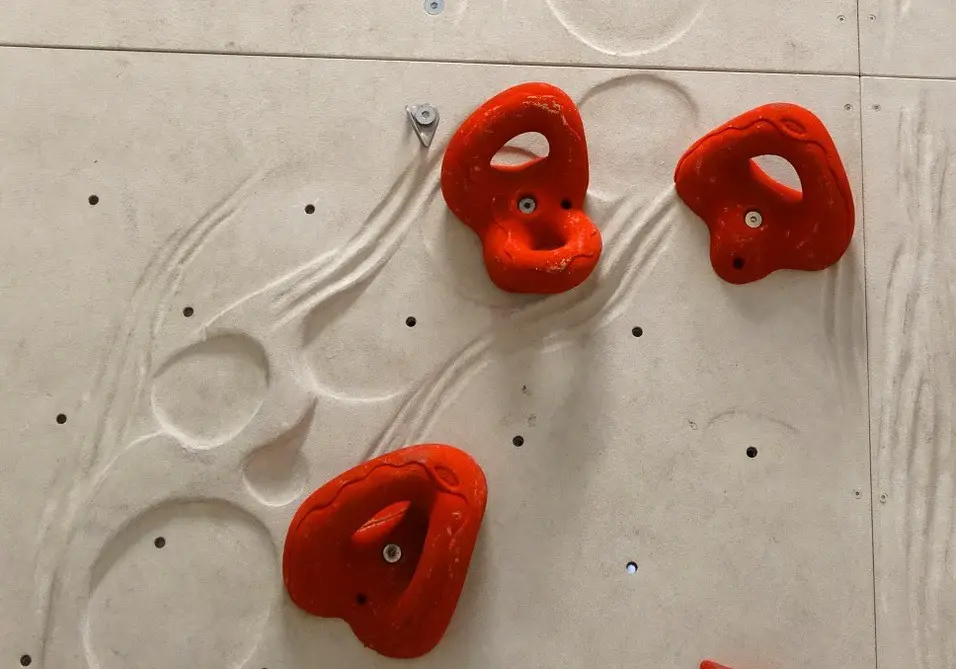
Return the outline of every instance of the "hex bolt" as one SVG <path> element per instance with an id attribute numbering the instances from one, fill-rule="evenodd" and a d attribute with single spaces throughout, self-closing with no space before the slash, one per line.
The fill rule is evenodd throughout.
<path id="1" fill-rule="evenodd" d="M 433 106 L 426 104 L 418 106 L 414 112 L 415 120 L 423 126 L 428 126 L 434 123 L 438 115 Z"/>
<path id="2" fill-rule="evenodd" d="M 536 210 L 537 204 L 535 198 L 531 196 L 525 196 L 518 200 L 518 209 L 524 214 L 531 214 Z"/>
<path id="3" fill-rule="evenodd" d="M 402 549 L 396 544 L 392 543 L 386 545 L 383 550 L 383 557 L 387 563 L 393 564 L 399 561 L 402 556 Z"/>
<path id="4" fill-rule="evenodd" d="M 754 229 L 758 228 L 762 225 L 763 221 L 762 214 L 757 211 L 753 210 L 747 212 L 745 216 L 745 222 L 747 226 Z"/>

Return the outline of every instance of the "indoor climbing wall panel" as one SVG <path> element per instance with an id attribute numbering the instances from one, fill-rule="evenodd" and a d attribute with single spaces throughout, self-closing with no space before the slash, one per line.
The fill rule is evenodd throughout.
<path id="1" fill-rule="evenodd" d="M 956 267 L 952 252 L 954 240 L 953 216 L 956 211 L 956 175 L 952 163 L 956 150 L 956 124 L 951 111 L 956 103 L 956 81 L 867 79 L 863 80 L 865 177 L 867 231 L 866 242 L 870 354 L 875 565 L 880 666 L 942 669 L 956 665 L 956 641 L 951 624 L 956 613 L 956 583 L 954 563 L 954 478 L 956 463 L 953 450 L 956 373 L 953 357 L 956 320 L 953 289 Z"/>
<path id="2" fill-rule="evenodd" d="M 956 78 L 956 50 L 952 45 L 953 32 L 956 27 L 956 4 L 950 0 L 859 0 L 859 13 L 861 65 L 863 74 Z"/>
<path id="3" fill-rule="evenodd" d="M 0 665 L 22 657 L 35 666 L 113 669 L 194 666 L 208 668 L 388 667 L 396 663 L 362 646 L 343 621 L 309 616 L 289 601 L 279 565 L 289 521 L 309 492 L 363 461 L 409 444 L 437 441 L 467 450 L 488 476 L 488 505 L 461 599 L 444 639 L 414 667 L 694 667 L 706 656 L 739 668 L 872 669 L 875 665 L 862 225 L 843 260 L 824 273 L 779 272 L 745 287 L 721 282 L 709 264 L 707 228 L 674 194 L 673 166 L 691 142 L 730 118 L 770 100 L 786 99 L 813 109 L 830 129 L 856 194 L 862 193 L 859 78 L 127 53 L 32 49 L 0 50 L 0 78 L 19 95 L 2 97 L 0 200 L 7 264 L 0 308 L 7 317 L 0 340 L 7 393 L 0 414 L 5 463 L 0 509 L 4 538 Z M 529 80 L 545 80 L 565 90 L 580 108 L 592 161 L 586 211 L 601 231 L 605 251 L 593 275 L 575 291 L 547 298 L 505 294 L 488 280 L 476 236 L 448 212 L 439 189 L 440 160 L 453 131 L 478 105 L 505 88 Z M 442 115 L 434 141 L 426 150 L 411 130 L 404 106 L 429 101 Z M 504 151 L 503 161 L 525 157 L 532 143 Z M 701 4 L 700 21 L 713 19 L 721 3 Z"/>
<path id="4" fill-rule="evenodd" d="M 214 0 L 125 0 L 119 3 L 112 0 L 5 0 L 0 5 L 0 44 L 77 45 L 116 48 L 338 56 L 363 58 L 492 61 L 498 62 L 627 65 L 686 68 L 858 73 L 856 0 L 808 0 L 777 2 L 741 2 L 737 0 L 604 0 L 595 3 L 578 0 L 393 0 L 378 2 L 255 0 L 238 5 Z"/>

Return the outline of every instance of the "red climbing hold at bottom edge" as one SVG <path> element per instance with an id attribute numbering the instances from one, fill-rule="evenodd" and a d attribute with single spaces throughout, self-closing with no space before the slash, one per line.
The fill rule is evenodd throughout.
<path id="1" fill-rule="evenodd" d="M 302 609 L 317 616 L 340 618 L 348 622 L 359 641 L 385 656 L 411 659 L 427 653 L 441 640 L 457 605 L 486 506 L 487 484 L 481 468 L 467 453 L 447 445 L 427 444 L 405 448 L 371 460 L 344 473 L 319 488 L 300 506 L 288 530 L 283 557 L 283 577 L 291 599 Z"/>

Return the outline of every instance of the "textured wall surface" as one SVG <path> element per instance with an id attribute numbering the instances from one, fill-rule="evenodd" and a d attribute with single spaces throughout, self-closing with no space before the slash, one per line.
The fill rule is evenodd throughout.
<path id="1" fill-rule="evenodd" d="M 956 268 L 952 255 L 956 175 L 951 166 L 956 148 L 956 123 L 951 112 L 956 101 L 955 82 L 867 79 L 863 91 L 870 104 L 864 115 L 866 170 L 868 325 L 870 350 L 875 562 L 880 661 L 887 666 L 909 666 L 923 669 L 951 667 L 956 663 L 956 638 L 952 625 L 956 612 L 956 565 L 952 551 L 954 540 L 954 398 L 956 394 L 956 324 L 953 279 Z"/>
<path id="2" fill-rule="evenodd" d="M 489 506 L 460 604 L 445 638 L 433 652 L 409 664 L 425 667 L 694 667 L 707 656 L 739 669 L 948 669 L 956 664 L 953 534 L 954 454 L 953 238 L 956 82 L 859 75 L 956 76 L 956 53 L 946 32 L 956 18 L 948 1 L 671 2 L 445 1 L 443 11 L 430 16 L 418 0 L 369 7 L 327 2 L 65 2 L 7 0 L 0 10 L 0 207 L 0 367 L 3 371 L 0 462 L 0 665 L 80 669 L 382 667 L 397 664 L 362 647 L 342 621 L 309 617 L 288 601 L 279 570 L 288 521 L 309 491 L 371 456 L 421 441 L 447 442 L 471 452 L 489 477 Z M 603 234 L 605 252 L 592 279 L 571 293 L 542 299 L 501 293 L 488 281 L 476 236 L 447 211 L 438 184 L 442 153 L 453 131 L 479 103 L 506 87 L 534 79 L 565 89 L 581 108 L 590 152 L 591 180 L 586 209 Z M 672 170 L 684 149 L 709 129 L 752 107 L 779 99 L 805 105 L 825 121 L 843 158 L 857 204 L 857 235 L 841 263 L 820 273 L 779 272 L 746 287 L 722 283 L 709 265 L 707 229 L 673 193 Z M 425 150 L 410 129 L 404 106 L 428 101 L 442 112 L 435 142 Z M 547 149 L 521 137 L 509 157 Z"/>
<path id="3" fill-rule="evenodd" d="M 770 2 L 727 0 L 600 0 L 390 0 L 383 2 L 345 2 L 341 0 L 254 0 L 240 4 L 223 0 L 84 0 L 5 0 L 0 6 L 0 43 L 26 45 L 85 45 L 142 49 L 285 54 L 387 59 L 488 61 L 514 63 L 598 64 L 814 72 L 858 73 L 856 5 L 852 0 L 777 0 Z M 444 9 L 436 15 L 424 11 L 423 3 L 440 2 Z"/>
<path id="4" fill-rule="evenodd" d="M 956 27 L 956 4 L 948 0 L 859 0 L 859 18 L 862 73 L 868 75 L 899 75 L 915 77 L 956 78 L 956 50 L 952 45 L 953 32 Z"/>

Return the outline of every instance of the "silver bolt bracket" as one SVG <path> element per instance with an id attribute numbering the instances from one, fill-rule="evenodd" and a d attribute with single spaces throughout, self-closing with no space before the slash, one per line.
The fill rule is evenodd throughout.
<path id="1" fill-rule="evenodd" d="M 438 15 L 443 11 L 445 4 L 444 0 L 424 0 L 424 8 L 426 13 L 430 15 Z"/>
<path id="2" fill-rule="evenodd" d="M 424 147 L 429 147 L 433 139 L 438 127 L 440 116 L 438 109 L 427 103 L 412 105 L 406 106 L 406 111 L 415 132 Z"/>

